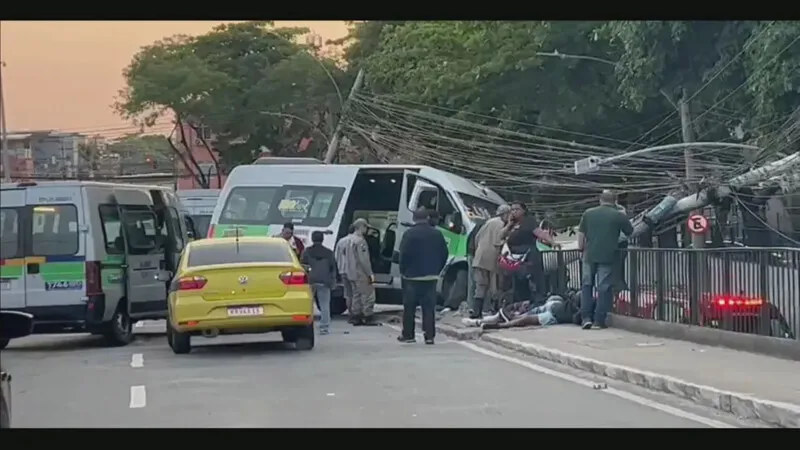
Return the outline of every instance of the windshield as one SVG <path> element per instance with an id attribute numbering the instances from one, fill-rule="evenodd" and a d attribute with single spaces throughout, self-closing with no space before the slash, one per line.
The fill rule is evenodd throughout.
<path id="1" fill-rule="evenodd" d="M 340 187 L 289 185 L 280 187 L 237 187 L 231 190 L 219 221 L 220 224 L 248 225 L 266 225 L 281 224 L 289 222 L 299 225 L 322 227 L 330 225 L 342 199 L 345 189 Z"/>
<path id="2" fill-rule="evenodd" d="M 468 217 L 470 220 L 481 219 L 487 220 L 493 217 L 497 209 L 500 205 L 489 200 L 462 193 L 457 193 L 466 207 Z"/>

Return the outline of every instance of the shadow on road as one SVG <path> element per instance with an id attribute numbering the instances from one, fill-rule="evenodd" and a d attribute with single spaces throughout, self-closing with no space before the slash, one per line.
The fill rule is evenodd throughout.
<path id="1" fill-rule="evenodd" d="M 108 345 L 101 336 L 85 335 L 37 335 L 12 341 L 8 348 L 4 349 L 3 352 L 13 353 L 16 352 L 61 352 L 78 351 L 90 349 L 108 348 Z"/>

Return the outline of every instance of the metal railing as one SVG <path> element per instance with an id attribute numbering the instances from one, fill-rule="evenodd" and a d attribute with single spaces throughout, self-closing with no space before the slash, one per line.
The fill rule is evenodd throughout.
<path id="1" fill-rule="evenodd" d="M 622 277 L 615 279 L 614 313 L 633 317 L 716 328 L 737 332 L 800 340 L 800 249 L 788 248 L 736 248 L 692 249 L 631 248 L 621 251 L 619 266 Z M 556 287 L 558 291 L 580 290 L 583 271 L 579 250 L 563 250 L 543 253 L 545 266 L 550 272 L 551 288 Z"/>

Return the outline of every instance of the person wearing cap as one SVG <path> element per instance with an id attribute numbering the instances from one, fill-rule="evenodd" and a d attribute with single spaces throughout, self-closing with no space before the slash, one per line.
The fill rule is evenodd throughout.
<path id="1" fill-rule="evenodd" d="M 360 218 L 353 222 L 354 232 L 345 244 L 343 252 L 345 274 L 345 278 L 350 285 L 352 296 L 349 322 L 354 325 L 377 325 L 373 318 L 373 312 L 375 301 L 374 274 L 372 269 L 368 245 L 364 237 L 368 228 L 367 220 Z"/>
<path id="2" fill-rule="evenodd" d="M 481 318 L 484 308 L 484 302 L 492 299 L 497 288 L 498 258 L 504 242 L 503 233 L 510 211 L 510 205 L 500 205 L 494 217 L 490 219 L 480 228 L 475 236 L 475 253 L 471 263 L 472 271 L 472 277 L 475 283 L 475 287 L 470 318 Z"/>
<path id="3" fill-rule="evenodd" d="M 440 274 L 448 259 L 448 251 L 447 244 L 441 232 L 431 225 L 429 212 L 422 207 L 413 212 L 414 225 L 404 232 L 399 247 L 399 269 L 402 277 L 403 295 L 403 321 L 401 334 L 397 338 L 400 343 L 411 343 L 415 341 L 415 316 L 417 305 L 422 309 L 422 321 L 425 343 L 429 345 L 434 344 L 435 330 L 435 317 L 436 287 Z"/>
<path id="4" fill-rule="evenodd" d="M 348 229 L 348 234 L 337 242 L 334 249 L 334 255 L 338 271 L 339 277 L 342 283 L 343 291 L 343 295 L 345 299 L 348 314 L 350 313 L 352 300 L 352 291 L 350 283 L 347 282 L 347 267 L 346 269 L 347 261 L 344 255 L 346 246 L 347 246 L 355 231 L 355 227 L 351 224 Z"/>

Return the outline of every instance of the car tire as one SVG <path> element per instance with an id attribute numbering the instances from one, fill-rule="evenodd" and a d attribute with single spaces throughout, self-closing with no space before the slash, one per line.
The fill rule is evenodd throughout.
<path id="1" fill-rule="evenodd" d="M 459 269 L 454 277 L 452 282 L 447 284 L 445 289 L 443 289 L 446 295 L 444 301 L 444 305 L 452 310 L 457 310 L 463 302 L 467 301 L 468 276 L 467 271 L 463 269 Z"/>
<path id="2" fill-rule="evenodd" d="M 168 342 L 170 346 L 175 354 L 186 354 L 190 353 L 192 348 L 191 343 L 191 335 L 187 333 L 181 333 L 176 331 L 172 326 L 168 324 Z"/>
<path id="3" fill-rule="evenodd" d="M 300 328 L 296 331 L 295 344 L 295 348 L 298 350 L 308 351 L 313 349 L 315 345 L 315 340 L 314 325 L 312 324 L 305 327 Z"/>
<path id="4" fill-rule="evenodd" d="M 5 349 L 8 345 L 10 341 L 9 339 L 0 339 L 0 350 Z"/>
<path id="5" fill-rule="evenodd" d="M 331 298 L 330 307 L 331 316 L 338 316 L 342 314 L 347 310 L 346 300 L 343 296 Z"/>
<path id="6" fill-rule="evenodd" d="M 116 346 L 125 346 L 129 344 L 133 341 L 133 324 L 128 314 L 126 303 L 120 303 L 111 320 L 107 325 L 107 328 L 103 334 L 109 345 Z"/>

